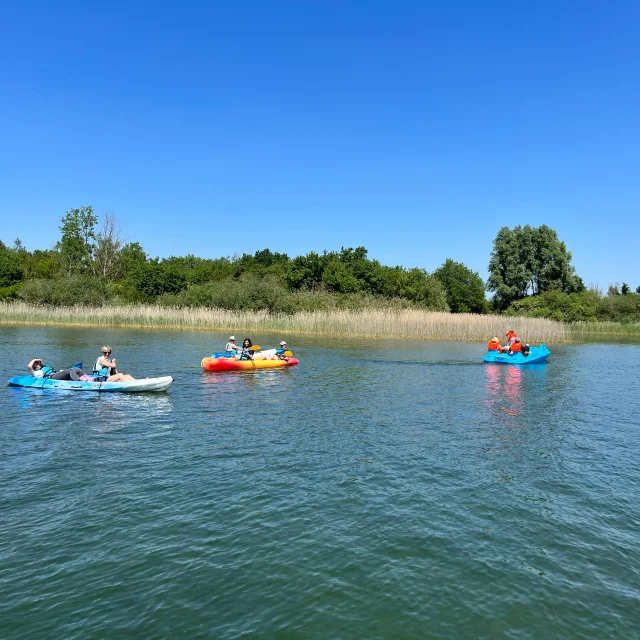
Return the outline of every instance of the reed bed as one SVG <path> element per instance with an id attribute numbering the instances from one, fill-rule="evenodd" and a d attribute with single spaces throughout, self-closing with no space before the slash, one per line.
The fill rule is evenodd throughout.
<path id="1" fill-rule="evenodd" d="M 586 337 L 605 336 L 609 335 L 614 336 L 640 336 L 640 323 L 621 323 L 604 321 L 602 322 L 586 322 L 574 323 L 570 325 L 570 335 L 575 340 L 579 340 Z"/>
<path id="2" fill-rule="evenodd" d="M 202 308 L 166 308 L 148 305 L 105 307 L 42 307 L 19 302 L 0 302 L 0 324 L 21 324 L 142 328 L 271 332 L 284 334 L 337 335 L 344 337 L 381 338 L 416 340 L 486 341 L 494 335 L 503 336 L 507 328 L 514 328 L 525 341 L 532 343 L 557 343 L 570 341 L 571 337 L 565 324 L 549 320 L 534 318 L 508 318 L 489 315 L 453 314 L 412 309 L 376 309 L 303 312 L 290 315 L 270 313 L 266 311 L 236 311 Z"/>

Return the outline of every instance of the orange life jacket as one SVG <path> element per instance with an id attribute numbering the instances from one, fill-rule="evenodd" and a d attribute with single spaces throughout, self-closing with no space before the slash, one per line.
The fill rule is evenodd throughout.
<path id="1" fill-rule="evenodd" d="M 511 352 L 521 352 L 522 348 L 522 344 L 518 342 L 514 342 L 511 346 Z"/>
<path id="2" fill-rule="evenodd" d="M 508 331 L 506 334 L 507 339 L 509 342 L 513 342 L 517 336 L 515 332 L 513 331 Z"/>
<path id="3" fill-rule="evenodd" d="M 501 350 L 501 346 L 499 342 L 500 341 L 494 341 L 492 340 L 488 342 L 488 350 Z"/>

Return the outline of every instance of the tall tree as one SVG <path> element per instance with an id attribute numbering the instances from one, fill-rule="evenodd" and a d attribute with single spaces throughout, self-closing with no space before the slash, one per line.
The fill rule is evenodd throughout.
<path id="1" fill-rule="evenodd" d="M 463 264 L 448 258 L 443 265 L 432 274 L 443 284 L 446 293 L 447 303 L 451 311 L 455 313 L 486 313 L 487 303 L 485 296 L 485 285 L 481 277 Z"/>
<path id="2" fill-rule="evenodd" d="M 107 282 L 113 280 L 117 273 L 119 253 L 123 246 L 123 242 L 120 236 L 115 215 L 105 212 L 100 219 L 100 229 L 95 237 L 94 256 L 94 271 L 96 276 Z"/>
<path id="3" fill-rule="evenodd" d="M 536 228 L 527 225 L 515 227 L 513 230 L 506 227 L 500 229 L 495 239 L 489 266 L 490 275 L 487 286 L 487 290 L 495 292 L 494 302 L 498 308 L 503 309 L 513 302 L 525 298 L 528 294 L 536 295 L 548 291 L 557 290 L 570 293 L 584 290 L 584 285 L 571 264 L 571 254 L 567 249 L 566 244 L 559 239 L 556 231 L 545 225 Z"/>
<path id="4" fill-rule="evenodd" d="M 0 288 L 8 287 L 22 280 L 24 276 L 24 273 L 19 254 L 15 249 L 10 249 L 0 240 Z"/>
<path id="5" fill-rule="evenodd" d="M 62 258 L 68 275 L 90 273 L 92 269 L 92 262 L 95 237 L 95 226 L 98 220 L 91 206 L 68 210 L 59 227 L 62 233 L 61 239 L 56 246 Z"/>

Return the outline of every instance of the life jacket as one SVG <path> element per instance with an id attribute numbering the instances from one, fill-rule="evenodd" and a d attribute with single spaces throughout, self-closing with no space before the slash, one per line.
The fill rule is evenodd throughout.
<path id="1" fill-rule="evenodd" d="M 102 356 L 97 358 L 94 367 L 94 371 L 99 377 L 103 377 L 105 378 L 109 377 L 111 373 L 111 368 L 102 366 L 99 361 Z M 109 362 L 111 362 L 111 359 L 103 358 Z"/>
<path id="2" fill-rule="evenodd" d="M 497 350 L 499 351 L 501 348 L 499 341 L 497 342 L 492 340 L 488 342 L 488 351 Z"/>
<path id="3" fill-rule="evenodd" d="M 513 331 L 508 331 L 506 335 L 507 339 L 509 343 L 514 343 L 517 336 L 515 332 Z"/>
<path id="4" fill-rule="evenodd" d="M 511 352 L 521 352 L 522 348 L 522 344 L 518 342 L 514 342 L 511 346 Z"/>
<path id="5" fill-rule="evenodd" d="M 42 377 L 44 378 L 48 378 L 55 373 L 55 371 L 52 367 L 46 366 L 45 366 L 40 369 L 41 372 L 42 370 Z"/>

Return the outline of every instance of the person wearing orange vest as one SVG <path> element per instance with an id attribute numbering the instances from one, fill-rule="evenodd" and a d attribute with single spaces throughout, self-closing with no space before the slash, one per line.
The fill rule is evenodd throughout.
<path id="1" fill-rule="evenodd" d="M 516 337 L 514 342 L 510 345 L 509 350 L 509 354 L 518 353 L 522 352 L 522 346 L 520 338 Z"/>
<path id="2" fill-rule="evenodd" d="M 491 351 L 496 351 L 500 352 L 502 351 L 502 347 L 497 336 L 494 336 L 488 343 L 488 350 Z"/>
<path id="3" fill-rule="evenodd" d="M 514 330 L 510 330 L 506 332 L 507 341 L 510 345 L 514 343 L 517 336 L 517 335 Z"/>

